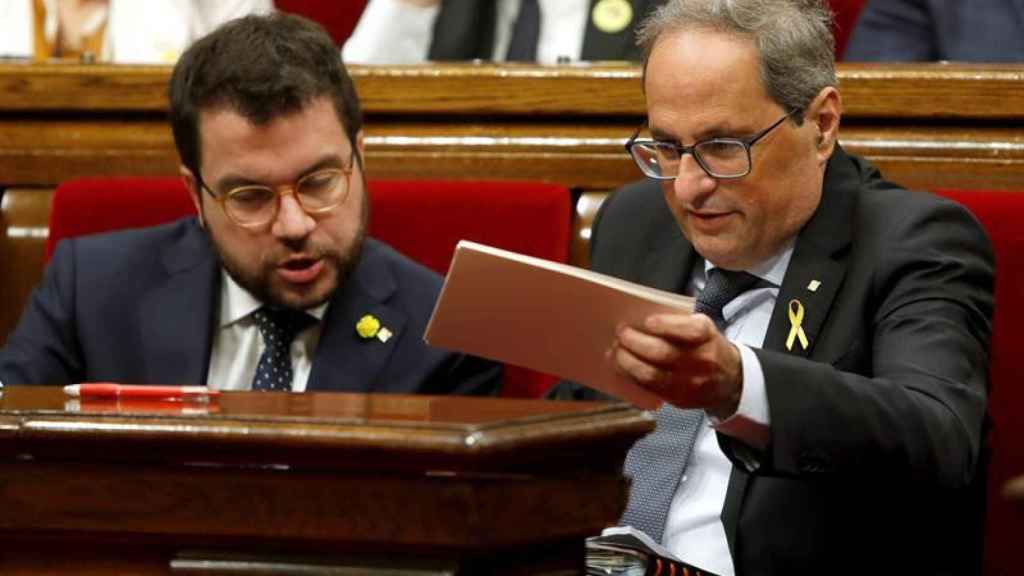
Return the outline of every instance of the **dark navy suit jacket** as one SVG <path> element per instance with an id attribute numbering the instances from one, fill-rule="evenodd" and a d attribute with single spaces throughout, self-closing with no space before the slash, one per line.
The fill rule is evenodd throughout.
<path id="1" fill-rule="evenodd" d="M 0 380 L 6 384 L 63 384 L 86 381 L 108 381 L 132 383 L 202 384 L 206 382 L 221 279 L 221 264 L 206 235 L 192 217 L 157 227 L 69 239 L 59 245 L 41 283 L 0 354 Z M 421 339 L 442 282 L 437 274 L 409 260 L 381 242 L 367 238 L 359 264 L 333 296 L 322 323 L 322 330 L 307 387 L 308 391 L 493 394 L 498 388 L 502 371 L 497 364 L 427 346 Z M 396 335 L 386 342 L 358 337 L 354 326 L 364 314 L 373 314 Z"/>
<path id="2" fill-rule="evenodd" d="M 492 59 L 495 18 L 495 0 L 442 0 L 439 12 L 434 24 L 434 32 L 429 52 L 429 60 L 453 60 Z M 636 42 L 635 29 L 645 16 L 665 0 L 630 0 L 634 18 L 621 32 L 607 33 L 596 28 L 588 11 L 587 24 L 581 54 L 581 61 L 619 60 L 640 61 L 641 54 Z M 591 10 L 597 0 L 591 0 Z"/>
<path id="3" fill-rule="evenodd" d="M 984 485 L 983 432 L 987 392 L 987 353 L 993 305 L 994 264 L 990 245 L 982 228 L 963 207 L 929 194 L 909 192 L 882 179 L 877 169 L 837 148 L 827 167 L 821 203 L 797 238 L 762 348 L 755 350 L 763 370 L 771 423 L 769 447 L 760 453 L 721 433 L 718 443 L 734 464 L 721 517 L 738 574 L 761 576 L 819 574 L 975 574 L 979 572 Z M 592 267 L 596 270 L 665 290 L 682 291 L 699 256 L 680 231 L 656 182 L 646 181 L 618 191 L 603 206 L 593 229 Z M 784 346 L 790 330 L 789 301 L 801 301 L 809 348 Z M 567 383 L 555 388 L 555 398 L 594 398 L 595 392 Z"/>
<path id="4" fill-rule="evenodd" d="M 867 3 L 857 23 L 844 56 L 845 61 L 932 61 L 943 60 L 989 62 L 1024 62 L 1024 0 L 872 0 Z"/>

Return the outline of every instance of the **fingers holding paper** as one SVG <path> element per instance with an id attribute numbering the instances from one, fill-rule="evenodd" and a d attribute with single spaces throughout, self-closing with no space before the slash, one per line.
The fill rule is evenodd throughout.
<path id="1" fill-rule="evenodd" d="M 641 326 L 620 326 L 612 353 L 615 366 L 621 373 L 670 403 L 682 408 L 703 408 L 713 415 L 724 419 L 736 411 L 742 389 L 742 367 L 739 350 L 719 331 L 707 316 L 700 314 L 660 314 L 649 316 Z"/>

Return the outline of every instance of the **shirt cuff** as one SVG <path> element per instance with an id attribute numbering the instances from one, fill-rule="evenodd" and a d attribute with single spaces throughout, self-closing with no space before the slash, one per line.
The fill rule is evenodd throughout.
<path id="1" fill-rule="evenodd" d="M 762 450 L 768 446 L 770 426 L 770 415 L 763 371 L 757 355 L 747 345 L 735 343 L 740 352 L 743 378 L 741 396 L 736 413 L 724 420 L 708 415 L 709 420 L 715 430 L 736 438 L 752 447 Z"/>

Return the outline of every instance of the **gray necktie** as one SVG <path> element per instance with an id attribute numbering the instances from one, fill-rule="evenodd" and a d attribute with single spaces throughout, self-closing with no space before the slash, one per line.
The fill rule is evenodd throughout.
<path id="1" fill-rule="evenodd" d="M 254 313 L 253 317 L 262 335 L 265 347 L 260 357 L 252 386 L 252 390 L 269 391 L 291 391 L 293 376 L 290 352 L 291 344 L 296 334 L 315 321 L 313 317 L 301 311 L 263 307 Z"/>
<path id="2" fill-rule="evenodd" d="M 536 60 L 537 47 L 539 38 L 540 20 L 540 10 L 537 0 L 522 0 L 519 12 L 514 25 L 506 57 L 506 61 L 515 61 L 532 62 Z"/>
<path id="3" fill-rule="evenodd" d="M 658 542 L 662 540 L 667 514 L 704 417 L 704 411 L 697 409 L 680 409 L 666 403 L 655 413 L 656 427 L 654 432 L 636 442 L 627 455 L 624 466 L 625 473 L 633 479 L 628 503 L 620 523 L 642 530 Z M 760 282 L 759 278 L 744 272 L 735 272 L 714 268 L 709 271 L 708 281 L 695 302 L 694 312 L 707 314 L 722 331 L 725 324 L 722 308 L 741 293 L 752 288 Z"/>

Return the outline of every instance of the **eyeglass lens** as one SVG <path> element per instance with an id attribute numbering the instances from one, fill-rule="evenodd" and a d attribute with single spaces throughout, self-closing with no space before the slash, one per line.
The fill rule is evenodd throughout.
<path id="1" fill-rule="evenodd" d="M 294 192 L 302 208 L 308 212 L 318 212 L 327 210 L 343 202 L 347 194 L 348 188 L 345 184 L 345 174 L 342 170 L 330 169 L 313 173 L 301 179 L 294 187 Z M 245 186 L 228 191 L 224 204 L 231 217 L 239 223 L 250 224 L 264 223 L 273 219 L 278 209 L 278 193 L 273 189 L 263 186 Z"/>
<path id="2" fill-rule="evenodd" d="M 742 142 L 730 140 L 712 140 L 696 145 L 691 151 L 704 170 L 714 177 L 733 177 L 745 175 L 750 170 L 749 157 L 746 148 Z M 648 142 L 635 142 L 631 149 L 634 158 L 643 171 L 649 176 L 667 178 L 675 178 L 678 174 L 682 155 L 675 145 L 670 143 Z"/>

